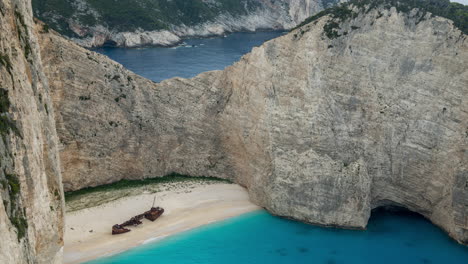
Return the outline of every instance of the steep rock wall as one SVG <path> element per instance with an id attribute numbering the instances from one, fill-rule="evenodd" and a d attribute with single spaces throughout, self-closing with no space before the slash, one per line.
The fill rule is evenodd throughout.
<path id="1" fill-rule="evenodd" d="M 0 0 L 0 149 L 0 262 L 13 264 L 30 263 L 50 264 L 62 262 L 63 230 L 63 195 L 57 145 L 58 140 L 55 127 L 53 110 L 47 80 L 44 75 L 36 36 L 34 32 L 30 0 Z"/>
<path id="2" fill-rule="evenodd" d="M 161 176 L 173 172 L 229 178 L 247 187 L 253 201 L 276 214 L 316 224 L 354 228 L 365 228 L 372 208 L 386 205 L 400 205 L 425 216 L 448 232 L 452 237 L 463 243 L 468 242 L 468 157 L 467 153 L 468 133 L 468 48 L 467 37 L 448 20 L 426 14 L 422 18 L 417 9 L 405 14 L 394 9 L 377 8 L 341 23 L 335 37 L 329 38 L 324 30 L 330 18 L 326 16 L 288 34 L 256 48 L 237 63 L 223 71 L 208 72 L 191 79 L 174 78 L 157 84 L 136 75 L 106 57 L 83 49 L 53 34 L 41 34 L 42 55 L 51 84 L 60 142 L 65 188 L 71 190 L 112 182 L 123 178 L 132 179 Z"/>
<path id="3" fill-rule="evenodd" d="M 217 81 L 221 72 L 209 72 L 191 80 L 174 79 L 158 84 L 132 73 L 105 56 L 87 50 L 55 34 L 40 33 L 43 60 L 52 90 L 53 106 L 57 109 L 56 122 L 57 130 L 60 137 L 61 160 L 63 167 L 64 189 L 71 190 L 113 182 L 120 179 L 136 179 L 166 175 L 176 171 L 182 174 L 200 176 L 208 174 L 226 178 L 233 178 L 233 171 L 227 167 L 227 162 L 216 162 L 224 157 L 216 124 L 218 104 L 223 92 L 221 88 L 213 87 L 213 91 L 207 90 L 212 83 Z"/>

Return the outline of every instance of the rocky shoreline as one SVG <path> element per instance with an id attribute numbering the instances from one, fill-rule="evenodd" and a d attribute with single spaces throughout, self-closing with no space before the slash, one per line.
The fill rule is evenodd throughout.
<path id="1" fill-rule="evenodd" d="M 69 38 L 83 47 L 90 48 L 94 48 L 106 46 L 131 48 L 135 48 L 149 46 L 157 46 L 168 47 L 175 46 L 183 42 L 184 39 L 193 38 L 202 38 L 217 37 L 236 32 L 250 32 L 267 31 L 288 30 L 294 27 L 296 22 L 283 20 L 278 21 L 254 19 L 256 22 L 249 23 L 253 18 L 250 16 L 236 19 L 231 18 L 229 23 L 213 22 L 207 23 L 194 27 L 178 26 L 171 30 L 151 31 L 119 32 L 113 32 L 108 30 L 101 26 L 86 30 L 88 36 L 91 33 L 91 37 L 75 38 Z M 271 17 L 272 13 L 264 16 Z M 276 23 L 272 27 L 270 23 Z"/>
<path id="2" fill-rule="evenodd" d="M 186 40 L 195 39 L 205 39 L 225 37 L 229 36 L 230 34 L 241 33 L 253 33 L 251 34 L 262 32 L 282 32 L 286 33 L 289 30 L 281 29 L 259 29 L 255 31 L 244 31 L 226 32 L 222 34 L 204 35 L 203 36 L 197 35 L 190 36 L 180 37 L 178 41 L 176 42 L 155 43 L 143 44 L 129 46 L 119 45 L 111 45 L 113 44 L 108 45 L 104 44 L 99 46 L 94 47 L 82 42 L 82 40 L 78 39 L 69 39 L 76 43 L 81 46 L 91 50 L 102 48 L 125 48 L 130 49 L 147 48 L 156 47 L 169 48 L 183 46 Z"/>
<path id="3" fill-rule="evenodd" d="M 287 30 L 291 29 L 312 15 L 322 10 L 327 6 L 332 5 L 341 1 L 337 0 L 322 1 L 318 0 L 282 0 L 273 2 L 269 0 L 258 0 L 256 1 L 259 6 L 254 9 L 246 11 L 246 14 L 232 14 L 227 11 L 222 13 L 214 19 L 193 25 L 177 24 L 171 24 L 167 29 L 147 30 L 137 27 L 132 30 L 123 31 L 111 26 L 106 25 L 105 21 L 99 20 L 99 12 L 84 1 L 70 0 L 70 2 L 80 2 L 81 11 L 77 10 L 75 16 L 77 16 L 86 10 L 87 14 L 93 14 L 96 21 L 100 21 L 94 25 L 89 25 L 72 16 L 71 18 L 67 18 L 67 29 L 59 28 L 55 25 L 57 20 L 44 15 L 54 13 L 58 18 L 62 15 L 49 11 L 44 14 L 40 13 L 35 14 L 41 19 L 50 24 L 51 28 L 55 29 L 60 32 L 65 31 L 70 32 L 64 35 L 81 46 L 88 48 L 94 48 L 106 46 L 133 48 L 147 46 L 162 46 L 166 47 L 175 45 L 185 39 L 189 38 L 219 36 L 236 32 L 254 32 L 266 30 Z"/>

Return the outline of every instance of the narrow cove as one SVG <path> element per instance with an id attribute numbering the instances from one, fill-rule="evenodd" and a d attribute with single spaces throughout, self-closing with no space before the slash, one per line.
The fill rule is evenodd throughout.
<path id="1" fill-rule="evenodd" d="M 193 39 L 189 39 L 179 46 L 167 48 L 161 47 L 152 47 L 132 49 L 120 48 L 100 48 L 95 51 L 108 56 L 139 75 L 157 82 L 174 77 L 191 78 L 202 72 L 214 70 L 221 70 L 239 60 L 241 56 L 251 51 L 253 47 L 258 46 L 271 39 L 275 38 L 284 34 L 286 32 L 272 31 L 267 32 L 247 33 L 234 33 L 224 37 Z"/>
<path id="2" fill-rule="evenodd" d="M 444 232 L 419 215 L 408 212 L 392 212 L 378 210 L 373 213 L 366 231 L 356 231 L 317 227 L 273 216 L 264 211 L 257 211 L 188 231 L 137 247 L 117 255 L 96 260 L 86 263 L 93 264 L 103 264 L 152 263 L 156 261 L 162 263 L 294 263 L 428 263 L 466 263 L 468 259 L 468 248 L 458 244 L 447 236 Z M 265 41 L 280 36 L 283 32 L 261 32 L 257 33 L 237 33 L 219 38 L 186 40 L 182 46 L 167 48 L 143 48 L 139 49 L 101 48 L 96 51 L 108 56 L 138 74 L 157 82 L 174 77 L 190 78 L 202 72 L 212 70 L 222 70 L 236 61 L 255 46 L 261 45 Z"/>

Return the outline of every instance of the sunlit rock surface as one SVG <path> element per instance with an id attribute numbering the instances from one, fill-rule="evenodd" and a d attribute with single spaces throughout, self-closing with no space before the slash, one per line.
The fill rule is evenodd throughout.
<path id="1" fill-rule="evenodd" d="M 0 165 L 0 263 L 5 264 L 29 263 L 50 264 L 62 262 L 63 230 L 63 196 L 57 144 L 58 140 L 55 127 L 54 112 L 49 94 L 49 87 L 44 74 L 36 36 L 34 31 L 30 3 L 26 0 L 0 0 Z"/>
<path id="2" fill-rule="evenodd" d="M 385 205 L 400 205 L 426 216 L 460 242 L 466 243 L 468 239 L 468 157 L 467 153 L 468 133 L 468 57 L 466 36 L 445 19 L 428 15 L 421 19 L 417 12 L 402 14 L 391 8 L 371 10 L 341 24 L 338 37 L 329 39 L 323 29 L 328 20 L 327 16 L 254 49 L 237 63 L 223 71 L 208 72 L 191 79 L 174 78 L 157 84 L 136 75 L 106 57 L 86 50 L 54 34 L 40 34 L 43 60 L 52 90 L 58 132 L 60 140 L 65 190 L 73 190 L 122 180 L 162 176 L 172 172 L 197 176 L 213 176 L 231 179 L 247 187 L 253 201 L 276 214 L 316 224 L 365 229 L 371 209 Z"/>

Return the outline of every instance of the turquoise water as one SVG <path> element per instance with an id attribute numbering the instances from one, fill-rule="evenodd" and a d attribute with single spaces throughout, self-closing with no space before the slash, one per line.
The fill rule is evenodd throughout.
<path id="1" fill-rule="evenodd" d="M 136 248 L 115 256 L 90 262 L 87 264 L 148 264 L 152 263 L 189 264 L 254 264 L 263 263 L 276 264 L 284 263 L 337 264 L 341 263 L 354 264 L 383 264 L 388 263 L 397 264 L 433 264 L 437 263 L 450 264 L 468 264 L 468 247 L 461 246 L 452 240 L 442 231 L 420 216 L 410 213 L 378 211 L 372 215 L 367 231 L 359 231 L 324 228 L 305 224 L 272 216 L 264 211 L 259 211 L 196 229 Z"/>
<path id="2" fill-rule="evenodd" d="M 178 47 L 168 48 L 155 47 L 135 49 L 115 48 L 103 48 L 94 50 L 103 54 L 120 63 L 137 74 L 157 82 L 176 76 L 187 78 L 193 77 L 202 72 L 213 70 L 221 70 L 239 60 L 241 56 L 251 51 L 254 46 L 259 46 L 264 42 L 284 34 L 284 32 L 259 32 L 255 33 L 236 33 L 228 35 L 224 37 L 201 39 L 194 39 L 186 40 L 184 44 Z"/>
<path id="3" fill-rule="evenodd" d="M 112 257 L 89 262 L 89 264 L 147 264 L 151 263 L 186 264 L 255 264 L 264 263 L 275 264 L 286 263 L 335 264 L 344 263 L 349 264 L 384 263 L 401 264 L 412 263 L 433 264 L 439 263 L 448 264 L 468 263 L 468 248 L 457 244 L 442 231 L 420 216 L 408 213 L 375 212 L 369 222 L 368 230 L 364 231 L 343 230 L 317 227 L 272 216 L 263 211 L 259 211 L 176 235 L 154 243 L 142 246 Z M 281 32 L 261 32 L 259 33 L 237 33 L 221 38 L 187 40 L 185 46 L 173 48 L 155 48 L 133 49 L 107 48 L 97 50 L 122 64 L 136 73 L 155 81 L 160 81 L 174 76 L 192 77 L 204 71 L 222 69 L 238 60 L 241 56 L 265 41 L 281 35 Z"/>

